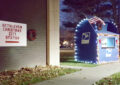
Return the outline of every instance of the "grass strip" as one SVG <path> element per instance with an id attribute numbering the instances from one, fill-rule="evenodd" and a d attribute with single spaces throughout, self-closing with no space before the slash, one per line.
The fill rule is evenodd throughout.
<path id="1" fill-rule="evenodd" d="M 102 79 L 94 84 L 92 85 L 120 85 L 120 72 L 118 73 L 116 73 L 108 77 Z"/>
<path id="2" fill-rule="evenodd" d="M 75 66 L 88 67 L 95 67 L 99 65 L 97 64 L 89 64 L 78 62 L 77 62 L 73 60 L 69 60 L 67 61 L 61 62 L 61 65 L 71 66 Z"/>

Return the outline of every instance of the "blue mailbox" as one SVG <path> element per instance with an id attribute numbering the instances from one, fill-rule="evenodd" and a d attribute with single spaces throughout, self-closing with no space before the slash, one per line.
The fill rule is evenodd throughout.
<path id="1" fill-rule="evenodd" d="M 101 27 L 103 28 L 100 30 L 98 30 L 96 25 L 91 25 L 89 21 L 87 20 L 89 19 L 85 19 L 81 21 L 77 26 L 75 32 L 75 37 L 74 35 L 75 41 L 75 57 L 74 55 L 75 61 L 90 63 L 100 64 L 102 63 L 115 62 L 119 60 L 119 36 L 118 32 L 117 27 L 114 23 L 109 22 L 105 22 L 105 25 Z"/>

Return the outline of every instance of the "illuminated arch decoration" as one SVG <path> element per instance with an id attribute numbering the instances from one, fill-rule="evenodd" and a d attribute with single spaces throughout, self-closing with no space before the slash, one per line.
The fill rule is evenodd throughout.
<path id="1" fill-rule="evenodd" d="M 31 29 L 27 31 L 27 36 L 28 40 L 32 41 L 36 39 L 36 30 L 35 29 Z"/>
<path id="2" fill-rule="evenodd" d="M 82 20 L 81 21 L 77 26 L 75 32 L 74 41 L 75 39 L 75 55 L 74 57 L 75 61 L 89 63 L 93 63 L 95 64 L 100 63 L 115 62 L 119 60 L 119 36 L 116 24 L 112 22 L 105 22 L 103 25 L 101 30 L 97 30 L 98 26 L 97 27 L 95 23 L 93 24 L 91 24 L 89 20 L 91 19 L 84 19 Z M 104 43 L 108 43 L 108 45 L 106 44 Z M 109 46 L 110 45 L 112 46 Z"/>

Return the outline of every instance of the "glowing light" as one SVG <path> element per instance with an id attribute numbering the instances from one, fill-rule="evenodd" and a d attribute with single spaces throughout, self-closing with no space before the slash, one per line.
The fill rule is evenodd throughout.
<path id="1" fill-rule="evenodd" d="M 81 25 L 77 24 L 77 28 L 78 27 Z"/>
<path id="2" fill-rule="evenodd" d="M 73 59 L 76 61 L 77 61 L 77 59 Z"/>
<path id="3" fill-rule="evenodd" d="M 76 32 L 78 32 L 77 28 L 75 31 Z"/>
<path id="4" fill-rule="evenodd" d="M 116 23 L 113 24 L 116 25 Z"/>
<path id="5" fill-rule="evenodd" d="M 75 46 L 75 50 L 77 47 L 78 46 Z"/>
<path id="6" fill-rule="evenodd" d="M 82 23 L 84 21 L 82 20 L 79 22 Z"/>
<path id="7" fill-rule="evenodd" d="M 92 63 L 92 61 L 89 62 Z"/>
<path id="8" fill-rule="evenodd" d="M 77 57 L 78 56 L 74 56 L 75 60 Z"/>
<path id="9" fill-rule="evenodd" d="M 83 21 L 86 21 L 86 19 L 83 19 Z"/>
<path id="10" fill-rule="evenodd" d="M 96 45 L 98 43 L 96 39 Z"/>
<path id="11" fill-rule="evenodd" d="M 79 54 L 77 53 L 76 51 L 75 55 Z"/>
<path id="12" fill-rule="evenodd" d="M 73 50 L 77 51 L 79 49 L 76 48 Z"/>
<path id="13" fill-rule="evenodd" d="M 63 44 L 64 45 L 69 45 L 69 42 L 68 41 L 64 41 Z"/>
<path id="14" fill-rule="evenodd" d="M 77 36 L 74 36 L 75 39 L 77 39 Z"/>

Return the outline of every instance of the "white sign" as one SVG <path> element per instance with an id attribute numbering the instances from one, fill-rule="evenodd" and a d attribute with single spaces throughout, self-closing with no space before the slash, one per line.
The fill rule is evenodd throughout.
<path id="1" fill-rule="evenodd" d="M 0 21 L 0 46 L 27 46 L 27 25 L 25 24 L 12 22 L 4 21 Z"/>
<path id="2" fill-rule="evenodd" d="M 81 45 L 82 44 L 89 44 L 90 38 L 90 32 L 84 32 L 86 33 L 82 33 Z"/>
<path id="3" fill-rule="evenodd" d="M 106 57 L 111 57 L 112 56 L 111 52 L 112 54 L 112 49 L 106 49 Z"/>

